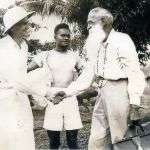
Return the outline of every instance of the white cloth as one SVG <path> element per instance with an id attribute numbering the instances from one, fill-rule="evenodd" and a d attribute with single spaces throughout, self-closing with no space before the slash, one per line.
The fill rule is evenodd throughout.
<path id="1" fill-rule="evenodd" d="M 79 69 L 83 68 L 84 62 L 79 56 L 78 53 L 71 51 L 73 50 L 69 50 L 65 53 L 62 53 L 58 52 L 55 50 L 50 50 L 52 51 L 48 51 L 42 52 L 34 58 L 34 61 L 40 66 L 38 67 L 43 67 L 47 66 L 44 64 L 47 63 L 50 71 L 52 75 L 53 79 L 53 83 L 55 87 L 66 87 L 73 81 L 75 77 L 76 67 Z"/>
<path id="2" fill-rule="evenodd" d="M 77 93 L 80 91 L 85 89 L 90 86 L 95 75 L 103 77 L 104 79 L 111 80 L 117 80 L 123 78 L 128 78 L 128 92 L 130 100 L 130 104 L 140 105 L 141 96 L 142 96 L 144 89 L 146 85 L 144 77 L 144 75 L 140 69 L 138 58 L 138 56 L 134 45 L 130 37 L 126 34 L 118 32 L 112 30 L 109 36 L 102 49 L 100 49 L 98 64 L 99 68 L 97 68 L 97 64 L 96 62 L 97 58 L 95 58 L 95 60 L 90 60 L 90 62 L 88 63 L 86 68 L 74 84 L 73 82 L 71 86 L 70 84 L 70 87 L 66 92 L 71 95 L 71 93 Z M 105 60 L 105 65 L 104 62 L 104 58 Z M 90 43 L 93 44 L 95 43 Z"/>
<path id="3" fill-rule="evenodd" d="M 80 69 L 83 65 L 83 61 L 80 58 L 78 54 L 70 50 L 66 52 L 62 53 L 55 50 L 51 50 L 51 51 L 42 52 L 34 58 L 34 61 L 41 67 L 48 66 L 50 75 L 52 80 L 51 81 L 51 85 L 54 91 L 61 90 L 65 89 L 74 79 L 74 76 L 76 71 L 76 67 Z M 60 131 L 64 128 L 62 127 L 64 126 L 66 130 L 78 129 L 82 127 L 82 124 L 79 112 L 78 104 L 76 99 L 74 98 L 76 97 L 71 97 L 65 99 L 57 105 L 53 105 L 52 103 L 48 103 L 46 109 L 44 123 L 44 127 L 48 130 L 53 130 Z"/>
<path id="4" fill-rule="evenodd" d="M 95 140 L 102 139 L 109 135 L 111 135 L 111 140 L 113 144 L 122 140 L 128 128 L 127 124 L 127 120 L 129 113 L 129 99 L 127 91 L 127 79 L 121 79 L 116 81 L 108 80 L 103 84 L 102 88 L 99 89 L 99 94 L 96 101 L 93 112 L 92 119 L 91 132 L 91 136 L 95 138 Z"/>
<path id="5" fill-rule="evenodd" d="M 5 79 L 9 84 L 11 86 L 16 90 L 28 94 L 35 94 L 39 95 L 44 96 L 47 90 L 33 85 L 31 80 L 29 80 L 27 73 L 27 59 L 28 47 L 26 43 L 24 42 L 23 42 L 21 47 L 19 47 L 17 43 L 9 36 L 7 36 L 0 40 L 0 48 L 1 60 L 0 71 L 1 77 Z"/>
<path id="6" fill-rule="evenodd" d="M 43 88 L 43 86 L 45 90 L 46 88 L 51 86 L 52 79 L 51 72 L 45 67 L 41 68 L 39 68 L 29 72 L 28 75 L 29 79 L 33 81 L 32 82 L 34 85 L 35 86 Z M 44 97 L 37 95 L 33 95 L 32 94 L 33 98 L 38 105 L 44 108 L 46 107 L 48 103 L 47 102 L 48 100 Z"/>
<path id="7" fill-rule="evenodd" d="M 63 100 L 63 101 L 56 105 L 49 103 L 46 108 L 44 120 L 44 125 L 43 127 L 48 130 L 57 131 L 62 131 L 64 127 L 65 130 L 71 130 L 78 129 L 82 128 L 82 124 L 79 111 L 78 102 L 76 98 L 77 97 L 70 97 Z"/>
<path id="8" fill-rule="evenodd" d="M 33 120 L 32 111 L 30 105 L 29 100 L 26 94 L 33 94 L 44 95 L 45 91 L 45 89 L 40 89 L 39 87 L 35 87 L 28 79 L 27 72 L 27 53 L 28 48 L 26 44 L 27 43 L 22 43 L 21 47 L 19 47 L 15 41 L 9 36 L 7 36 L 0 40 L 0 134 L 1 132 L 0 141 L 0 149 L 3 150 L 35 150 L 35 147 L 33 131 Z"/>

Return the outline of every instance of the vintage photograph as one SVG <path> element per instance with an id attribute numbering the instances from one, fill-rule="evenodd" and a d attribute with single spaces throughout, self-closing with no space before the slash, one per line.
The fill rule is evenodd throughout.
<path id="1" fill-rule="evenodd" d="M 0 0 L 0 150 L 150 150 L 150 22 L 149 18 L 150 10 L 150 0 Z"/>

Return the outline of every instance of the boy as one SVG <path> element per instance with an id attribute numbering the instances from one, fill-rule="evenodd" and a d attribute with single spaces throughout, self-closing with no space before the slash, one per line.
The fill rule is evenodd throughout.
<path id="1" fill-rule="evenodd" d="M 74 52 L 69 49 L 70 43 L 70 30 L 68 25 L 64 23 L 63 23 L 56 25 L 54 32 L 54 37 L 56 42 L 56 46 L 53 50 L 40 53 L 39 55 L 35 57 L 34 62 L 32 65 L 31 70 L 40 67 L 47 66 L 51 74 L 52 81 L 51 86 L 54 87 L 59 88 L 63 88 L 61 89 L 67 88 L 74 79 L 75 68 L 80 68 L 81 66 L 79 57 Z M 48 136 L 50 140 L 50 149 L 58 149 L 60 145 L 60 132 L 64 127 L 66 130 L 66 135 L 68 147 L 71 149 L 78 149 L 77 139 L 78 129 L 82 127 L 82 123 L 80 117 L 78 104 L 77 100 L 75 96 L 71 96 L 73 97 L 66 98 L 62 100 L 59 104 L 55 105 L 50 102 L 47 106 L 46 109 L 44 123 L 44 128 L 47 130 Z M 58 101 L 60 100 L 59 98 Z"/>

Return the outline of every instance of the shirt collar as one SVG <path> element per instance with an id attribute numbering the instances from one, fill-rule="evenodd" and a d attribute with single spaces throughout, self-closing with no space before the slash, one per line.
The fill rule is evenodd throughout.
<path id="1" fill-rule="evenodd" d="M 104 44 L 105 46 L 109 44 L 110 42 L 111 44 L 111 40 L 112 41 L 115 30 L 113 29 L 112 29 L 109 34 L 107 39 L 105 43 L 104 41 Z"/>

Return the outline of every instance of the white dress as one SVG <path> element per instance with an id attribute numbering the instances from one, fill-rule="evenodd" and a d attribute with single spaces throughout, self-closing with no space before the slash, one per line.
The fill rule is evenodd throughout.
<path id="1" fill-rule="evenodd" d="M 0 40 L 0 150 L 35 150 L 34 136 L 33 131 L 33 119 L 32 112 L 27 94 L 34 92 L 38 92 L 39 91 L 34 88 L 30 87 L 26 81 L 27 73 L 26 74 L 27 66 L 27 52 L 28 48 L 26 44 L 24 42 L 21 47 L 21 49 L 17 44 L 10 36 L 7 36 Z M 32 88 L 32 90 L 29 89 Z"/>

